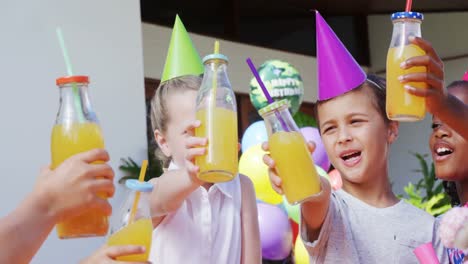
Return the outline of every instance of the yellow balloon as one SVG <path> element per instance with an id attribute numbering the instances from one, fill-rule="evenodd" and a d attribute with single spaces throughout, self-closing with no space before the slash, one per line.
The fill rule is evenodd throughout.
<path id="1" fill-rule="evenodd" d="M 300 235 L 298 235 L 295 242 L 294 253 L 295 263 L 298 264 L 309 264 L 309 255 L 300 237 Z"/>
<path id="2" fill-rule="evenodd" d="M 270 183 L 268 173 L 268 168 L 263 162 L 263 157 L 266 152 L 262 151 L 260 143 L 247 149 L 242 155 L 239 162 L 239 173 L 243 174 L 250 178 L 253 183 L 256 194 L 256 198 L 266 203 L 277 205 L 282 202 L 282 197 L 273 190 Z"/>

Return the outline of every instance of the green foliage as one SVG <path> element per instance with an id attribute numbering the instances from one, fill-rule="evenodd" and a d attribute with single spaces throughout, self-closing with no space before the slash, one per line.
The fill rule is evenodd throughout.
<path id="1" fill-rule="evenodd" d="M 441 215 L 451 208 L 450 199 L 447 194 L 445 194 L 443 187 L 442 182 L 436 179 L 434 165 L 433 163 L 429 166 L 426 160 L 428 155 L 423 155 L 416 153 L 410 153 L 416 157 L 421 168 L 413 171 L 423 174 L 423 178 L 419 180 L 416 184 L 410 183 L 404 187 L 405 196 L 402 195 L 398 196 L 411 204 L 435 216 Z"/>
<path id="2" fill-rule="evenodd" d="M 299 128 L 308 127 L 317 127 L 316 120 L 312 117 L 302 112 L 298 111 L 293 117 L 294 120 Z"/>
<path id="3" fill-rule="evenodd" d="M 128 179 L 138 179 L 140 172 L 141 168 L 141 164 L 136 163 L 132 158 L 128 157 L 129 158 L 122 158 L 121 161 L 122 164 L 118 168 L 125 174 L 119 181 L 119 183 L 124 183 Z M 163 173 L 162 166 L 161 162 L 156 159 L 154 152 L 155 146 L 148 148 L 148 166 L 144 181 L 148 181 L 153 178 L 158 177 Z"/>

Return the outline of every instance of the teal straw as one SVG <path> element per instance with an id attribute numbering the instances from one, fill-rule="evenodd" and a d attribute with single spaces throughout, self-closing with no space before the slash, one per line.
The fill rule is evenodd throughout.
<path id="1" fill-rule="evenodd" d="M 73 71 L 71 62 L 69 58 L 61 28 L 57 26 L 56 31 L 57 37 L 61 48 L 64 60 L 66 65 L 67 71 L 68 76 L 73 76 Z M 72 83 L 72 88 L 74 96 L 74 101 L 76 110 L 78 113 L 78 118 L 80 122 L 84 122 L 85 120 L 83 113 L 81 101 L 81 98 L 78 87 L 77 88 L 76 83 Z"/>

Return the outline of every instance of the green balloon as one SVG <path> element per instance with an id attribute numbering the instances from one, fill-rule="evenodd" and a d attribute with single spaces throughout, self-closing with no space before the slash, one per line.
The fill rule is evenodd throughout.
<path id="1" fill-rule="evenodd" d="M 313 127 L 317 128 L 316 120 L 313 117 L 306 114 L 300 111 L 299 111 L 293 115 L 293 118 L 296 124 L 299 128 L 308 127 Z"/>
<path id="2" fill-rule="evenodd" d="M 315 167 L 317 171 L 317 172 L 320 176 L 324 177 L 328 180 L 330 180 L 329 177 L 328 173 L 323 169 L 319 166 L 315 165 Z"/>
<path id="3" fill-rule="evenodd" d="M 286 199 L 284 195 L 283 198 L 283 205 L 285 208 L 290 219 L 291 218 L 294 222 L 299 223 L 300 217 L 300 205 L 298 204 L 294 205 L 290 205 Z"/>
<path id="4" fill-rule="evenodd" d="M 293 116 L 298 111 L 303 99 L 304 88 L 302 79 L 298 71 L 289 63 L 278 60 L 268 60 L 262 64 L 258 70 L 260 76 L 272 98 L 276 101 L 283 99 L 288 99 L 290 106 L 290 110 Z M 254 107 L 258 110 L 268 105 L 267 99 L 264 95 L 262 90 L 255 78 L 250 81 L 250 98 Z"/>

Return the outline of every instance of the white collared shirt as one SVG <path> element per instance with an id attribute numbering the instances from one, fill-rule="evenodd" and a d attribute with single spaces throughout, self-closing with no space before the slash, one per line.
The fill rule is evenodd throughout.
<path id="1" fill-rule="evenodd" d="M 241 191 L 239 175 L 233 181 L 213 184 L 208 191 L 203 187 L 199 187 L 189 195 L 178 210 L 165 216 L 163 220 L 153 232 L 152 246 L 149 260 L 156 264 L 184 264 L 188 263 L 195 264 L 239 264 L 241 256 Z M 171 163 L 168 170 L 177 169 L 175 165 Z"/>

